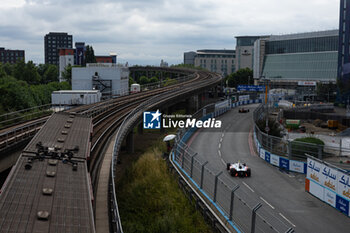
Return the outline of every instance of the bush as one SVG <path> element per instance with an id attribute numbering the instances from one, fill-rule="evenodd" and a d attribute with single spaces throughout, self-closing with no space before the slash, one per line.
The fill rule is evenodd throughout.
<path id="1" fill-rule="evenodd" d="M 150 232 L 154 233 L 161 232 L 211 232 L 211 229 L 205 223 L 199 212 L 190 204 L 179 188 L 174 178 L 168 172 L 166 162 L 157 154 L 162 154 L 159 149 L 149 150 L 144 154 L 127 170 L 125 175 L 121 179 L 117 191 L 119 209 L 123 226 L 125 232 Z"/>
<path id="2" fill-rule="evenodd" d="M 323 141 L 317 138 L 311 137 L 306 137 L 304 138 L 298 138 L 293 141 L 291 147 L 293 156 L 300 156 L 305 157 L 305 153 L 318 158 L 319 148 L 321 145 L 321 150 L 323 154 L 323 149 L 324 143 Z"/>

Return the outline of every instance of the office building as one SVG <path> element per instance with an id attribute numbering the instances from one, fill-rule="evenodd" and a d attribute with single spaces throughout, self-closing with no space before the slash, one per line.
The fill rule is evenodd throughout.
<path id="1" fill-rule="evenodd" d="M 45 57 L 45 64 L 51 64 L 58 65 L 59 63 L 59 49 L 62 48 L 72 48 L 72 46 L 73 36 L 66 33 L 60 32 L 49 32 L 51 33 L 45 35 L 44 39 Z"/>
<path id="2" fill-rule="evenodd" d="M 196 52 L 192 51 L 188 52 L 185 52 L 184 55 L 184 64 L 186 65 L 190 65 L 194 66 L 194 62 L 196 54 Z"/>
<path id="3" fill-rule="evenodd" d="M 74 64 L 77 65 L 81 66 L 85 65 L 85 50 L 86 52 L 85 42 L 77 42 L 75 43 L 74 60 Z"/>
<path id="4" fill-rule="evenodd" d="M 276 82 L 283 81 L 295 82 L 302 81 L 309 81 L 332 82 L 336 82 L 337 72 L 338 42 L 338 30 L 329 30 L 327 31 L 312 32 L 274 36 L 258 39 L 255 43 L 256 56 L 254 56 L 254 78 L 258 79 L 262 77 Z"/>
<path id="5" fill-rule="evenodd" d="M 0 62 L 3 63 L 9 63 L 13 64 L 17 62 L 17 61 L 21 59 L 24 61 L 25 61 L 25 51 L 23 50 L 14 50 L 6 49 L 2 47 L 0 49 Z"/>
<path id="6" fill-rule="evenodd" d="M 254 43 L 258 38 L 259 40 L 260 36 L 237 36 L 236 39 L 236 66 L 237 70 L 240 69 L 246 68 L 253 69 L 253 65 L 254 47 Z"/>
<path id="7" fill-rule="evenodd" d="M 117 62 L 117 55 L 114 53 L 110 53 L 110 55 L 107 55 L 95 56 L 96 60 L 96 63 L 107 63 L 116 64 Z"/>
<path id="8" fill-rule="evenodd" d="M 207 49 L 203 50 L 198 50 L 195 52 L 190 52 L 184 53 L 184 64 L 193 65 L 197 67 L 201 67 L 213 72 L 219 73 L 225 76 L 235 72 L 236 68 L 235 67 L 235 50 L 225 50 L 227 49 L 219 50 L 212 50 Z"/>
<path id="9" fill-rule="evenodd" d="M 160 65 L 160 67 L 168 67 L 168 63 L 162 59 Z"/>
<path id="10" fill-rule="evenodd" d="M 261 85 L 269 79 L 272 88 L 285 88 L 296 89 L 299 100 L 314 99 L 316 96 L 317 83 L 336 83 L 338 60 L 338 30 L 326 30 L 328 31 L 311 32 L 283 35 L 274 35 L 260 38 L 254 42 L 254 54 L 253 71 L 254 77 Z"/>

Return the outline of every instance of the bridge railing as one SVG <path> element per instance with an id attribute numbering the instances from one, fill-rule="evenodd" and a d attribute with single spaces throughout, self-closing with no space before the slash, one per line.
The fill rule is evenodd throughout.
<path id="1" fill-rule="evenodd" d="M 225 219 L 225 226 L 230 225 L 236 232 L 292 232 L 292 228 L 281 221 L 265 208 L 261 208 L 262 205 L 257 197 L 252 197 L 230 178 L 223 175 L 222 169 L 216 169 L 209 163 L 201 157 L 192 149 L 188 146 L 187 142 L 197 129 L 195 128 L 183 129 L 178 131 L 174 146 L 170 157 L 178 169 L 191 181 L 193 188 L 198 190 L 207 200 L 214 209 L 218 213 Z M 218 114 L 212 106 L 208 106 L 195 113 L 196 119 L 206 119 Z M 226 164 L 221 165 L 226 169 Z M 239 107 L 242 103 L 235 105 Z M 220 111 L 221 115 L 225 112 Z"/>

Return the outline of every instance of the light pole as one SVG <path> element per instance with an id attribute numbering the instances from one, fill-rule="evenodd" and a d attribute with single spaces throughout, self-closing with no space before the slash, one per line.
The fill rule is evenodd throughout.
<path id="1" fill-rule="evenodd" d="M 269 103 L 268 102 L 268 81 L 269 81 L 266 77 L 262 75 L 261 77 L 260 75 L 260 79 L 264 80 L 265 88 L 265 111 L 266 109 L 265 115 L 266 119 L 265 130 L 268 135 L 270 128 L 269 130 L 268 121 L 268 116 L 269 112 L 268 107 Z"/>

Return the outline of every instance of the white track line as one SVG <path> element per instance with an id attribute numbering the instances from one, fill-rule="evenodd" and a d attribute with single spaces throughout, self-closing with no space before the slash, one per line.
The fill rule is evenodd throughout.
<path id="1" fill-rule="evenodd" d="M 222 163 L 225 165 L 226 165 L 225 161 L 221 158 Z"/>
<path id="2" fill-rule="evenodd" d="M 220 140 L 220 143 L 222 143 L 223 139 L 222 137 Z"/>
<path id="3" fill-rule="evenodd" d="M 221 152 L 222 151 L 218 150 L 218 153 L 221 158 Z"/>
<path id="4" fill-rule="evenodd" d="M 261 197 L 259 198 L 262 200 L 269 206 L 273 209 L 275 209 L 275 207 L 274 207 L 268 202 L 263 198 Z"/>
<path id="5" fill-rule="evenodd" d="M 223 132 L 221 137 L 223 138 L 225 134 L 225 132 L 224 134 Z"/>
<path id="6" fill-rule="evenodd" d="M 242 183 L 249 189 L 251 190 L 249 191 L 255 192 L 250 186 L 243 181 Z"/>
<path id="7" fill-rule="evenodd" d="M 221 143 L 219 143 L 219 150 L 221 147 Z"/>
<path id="8" fill-rule="evenodd" d="M 279 213 L 280 216 L 282 217 L 294 227 L 295 227 L 297 226 L 293 224 L 290 220 L 286 218 L 283 214 Z"/>

